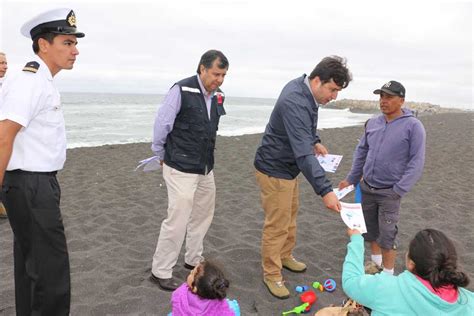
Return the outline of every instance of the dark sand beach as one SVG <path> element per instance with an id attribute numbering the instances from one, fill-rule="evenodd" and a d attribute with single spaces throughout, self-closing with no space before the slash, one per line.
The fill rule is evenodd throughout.
<path id="1" fill-rule="evenodd" d="M 68 162 L 58 176 L 62 187 L 62 211 L 70 254 L 72 285 L 71 315 L 166 315 L 170 310 L 170 293 L 162 291 L 149 280 L 151 263 L 162 220 L 166 217 L 167 200 L 166 189 L 160 172 L 146 173 L 133 171 L 139 161 L 151 155 L 149 143 L 68 149 Z M 262 135 L 248 135 L 235 137 L 219 137 L 216 150 L 215 176 L 217 188 L 216 214 L 206 238 L 204 255 L 221 263 L 231 283 L 228 297 L 239 301 L 243 315 L 278 315 L 300 304 L 297 294 L 293 289 L 297 285 L 310 285 L 314 281 L 322 282 L 329 277 L 335 279 L 338 287 L 334 293 L 317 292 L 318 300 L 311 313 L 330 304 L 340 304 L 345 296 L 340 286 L 342 265 L 348 239 L 344 225 L 338 214 L 327 210 L 303 177 L 300 175 L 300 208 L 298 220 L 298 240 L 294 255 L 309 265 L 307 271 L 301 275 L 283 271 L 286 283 L 292 290 L 292 298 L 285 300 L 279 300 L 271 296 L 263 285 L 260 261 L 260 244 L 263 215 L 260 205 L 258 188 L 255 181 L 253 163 L 254 153 Z M 474 290 L 474 190 L 472 184 L 474 177 L 474 112 L 429 115 L 421 117 L 427 132 L 427 146 L 425 170 L 422 178 L 411 192 L 403 199 L 399 232 L 401 245 L 397 260 L 396 273 L 404 269 L 404 256 L 409 240 L 418 230 L 429 227 L 441 229 L 456 241 L 461 264 L 473 280 L 469 288 Z M 12 232 L 7 221 L 1 220 L 0 228 L 0 315 L 15 315 L 13 277 Z M 351 166 L 352 153 L 363 130 L 362 126 L 321 130 L 321 138 L 331 153 L 345 155 L 336 174 L 329 174 L 335 185 L 344 178 Z M 183 268 L 182 253 L 174 274 L 184 280 L 189 271 Z M 343 200 L 351 203 L 354 196 L 350 195 Z"/>

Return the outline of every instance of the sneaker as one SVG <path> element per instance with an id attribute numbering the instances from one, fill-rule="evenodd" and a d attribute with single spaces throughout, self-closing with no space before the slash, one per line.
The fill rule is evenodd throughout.
<path id="1" fill-rule="evenodd" d="M 373 275 L 381 272 L 382 270 L 383 272 L 383 268 L 375 263 L 376 262 L 370 261 L 365 264 L 364 269 L 366 274 L 370 274 Z"/>
<path id="2" fill-rule="evenodd" d="M 6 219 L 7 217 L 6 209 L 5 208 L 2 202 L 0 202 L 0 219 Z"/>
<path id="3" fill-rule="evenodd" d="M 282 259 L 281 262 L 282 262 L 282 266 L 288 270 L 293 272 L 300 273 L 305 271 L 307 267 L 306 264 L 303 263 L 298 261 L 292 256 L 290 256 L 290 257 Z"/>
<path id="4" fill-rule="evenodd" d="M 279 299 L 284 299 L 289 298 L 290 294 L 289 290 L 285 286 L 283 281 L 275 281 L 264 279 L 263 281 L 270 293 L 271 294 L 275 297 Z"/>

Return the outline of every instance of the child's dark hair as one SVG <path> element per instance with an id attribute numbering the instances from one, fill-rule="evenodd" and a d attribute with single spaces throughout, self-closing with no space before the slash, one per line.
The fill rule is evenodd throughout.
<path id="1" fill-rule="evenodd" d="M 435 289 L 447 285 L 453 285 L 455 288 L 467 286 L 470 281 L 468 276 L 463 272 L 458 270 L 457 261 L 457 255 L 455 247 L 452 241 L 442 232 L 434 229 L 426 229 L 417 233 L 413 240 L 410 243 L 408 256 L 415 264 L 415 274 L 428 281 Z"/>
<path id="2" fill-rule="evenodd" d="M 226 292 L 229 287 L 229 281 L 225 278 L 223 273 L 221 269 L 215 264 L 207 260 L 200 263 L 197 270 L 193 284 L 193 287 L 196 287 L 197 291 L 196 294 L 203 298 L 210 299 L 224 299 L 226 296 Z"/>

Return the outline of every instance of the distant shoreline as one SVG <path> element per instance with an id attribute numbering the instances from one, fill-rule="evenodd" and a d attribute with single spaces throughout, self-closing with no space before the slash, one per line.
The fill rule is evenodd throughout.
<path id="1" fill-rule="evenodd" d="M 333 101 L 323 106 L 329 109 L 344 109 L 348 108 L 355 113 L 366 113 L 370 114 L 379 112 L 378 101 L 370 100 L 348 99 L 340 99 L 342 100 Z M 471 109 L 467 109 L 462 107 L 448 107 L 426 102 L 422 102 L 406 101 L 404 106 L 413 110 L 418 110 L 419 113 L 453 113 L 474 112 L 474 105 L 471 105 Z M 80 94 L 103 95 L 141 96 L 156 96 L 162 99 L 166 95 L 161 93 L 135 93 L 129 92 L 125 93 L 115 92 L 84 92 L 64 91 L 63 93 L 66 97 Z M 254 101 L 259 99 L 276 102 L 277 98 L 263 97 L 239 96 L 233 96 L 227 95 L 228 102 L 233 100 L 231 99 L 251 99 Z"/>

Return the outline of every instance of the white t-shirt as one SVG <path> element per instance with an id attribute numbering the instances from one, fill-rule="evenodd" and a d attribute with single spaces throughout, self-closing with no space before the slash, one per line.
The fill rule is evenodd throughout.
<path id="1" fill-rule="evenodd" d="M 66 138 L 65 127 L 59 92 L 54 85 L 53 78 L 48 66 L 37 56 L 34 60 L 40 65 L 36 73 L 23 71 L 16 76 L 11 75 L 3 82 L 0 100 L 0 120 L 8 119 L 23 126 L 15 138 L 12 155 L 6 170 L 13 170 L 17 169 L 41 172 L 56 171 L 62 169 L 66 158 Z"/>

